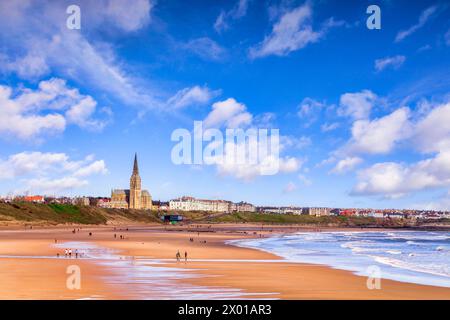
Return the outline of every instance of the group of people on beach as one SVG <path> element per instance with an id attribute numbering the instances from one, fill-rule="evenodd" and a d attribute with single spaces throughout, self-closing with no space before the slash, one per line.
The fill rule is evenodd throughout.
<path id="1" fill-rule="evenodd" d="M 81 257 L 81 254 L 79 254 L 78 249 L 75 249 L 74 252 L 69 248 L 70 249 L 65 249 L 64 252 L 65 258 L 72 258 L 72 254 L 73 254 L 75 258 Z M 58 252 L 57 255 L 58 259 L 60 256 L 60 255 Z"/>
<path id="2" fill-rule="evenodd" d="M 176 258 L 177 262 L 180 262 L 181 258 L 181 253 L 180 255 L 179 249 L 176 254 Z M 188 254 L 186 250 L 184 254 L 185 260 L 185 264 L 187 261 Z"/>

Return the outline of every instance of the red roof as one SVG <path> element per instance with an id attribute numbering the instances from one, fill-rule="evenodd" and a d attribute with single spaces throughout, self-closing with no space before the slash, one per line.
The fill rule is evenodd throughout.
<path id="1" fill-rule="evenodd" d="M 44 201 L 44 197 L 42 196 L 25 196 L 24 199 L 26 201 Z"/>

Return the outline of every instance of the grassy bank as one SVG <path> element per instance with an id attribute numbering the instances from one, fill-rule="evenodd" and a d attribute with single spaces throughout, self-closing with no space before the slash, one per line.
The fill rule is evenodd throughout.
<path id="1" fill-rule="evenodd" d="M 210 219 L 211 222 L 222 223 L 261 223 L 284 224 L 316 225 L 321 226 L 353 226 L 357 227 L 362 226 L 385 227 L 399 227 L 408 225 L 411 223 L 404 220 L 388 220 L 376 219 L 372 217 L 358 217 L 336 216 L 324 216 L 320 217 L 304 215 L 278 214 L 237 213 L 234 213 L 232 214 L 219 216 Z"/>
<path id="2" fill-rule="evenodd" d="M 75 224 L 96 224 L 119 223 L 131 223 L 135 222 L 152 223 L 160 223 L 160 219 L 158 218 L 156 213 L 140 210 L 130 210 L 108 209 L 93 207 L 79 206 L 64 204 L 39 204 L 24 202 L 17 202 L 13 203 L 0 203 L 0 221 L 5 223 L 12 222 L 60 224 L 70 223 Z"/>

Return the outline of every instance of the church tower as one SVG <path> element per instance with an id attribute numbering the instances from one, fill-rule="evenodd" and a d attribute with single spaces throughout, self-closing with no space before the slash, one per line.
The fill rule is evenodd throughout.
<path id="1" fill-rule="evenodd" d="M 142 206 L 141 201 L 141 179 L 139 175 L 139 172 L 137 158 L 137 154 L 135 154 L 135 156 L 133 170 L 130 180 L 129 202 L 129 208 L 132 209 L 141 209 Z"/>

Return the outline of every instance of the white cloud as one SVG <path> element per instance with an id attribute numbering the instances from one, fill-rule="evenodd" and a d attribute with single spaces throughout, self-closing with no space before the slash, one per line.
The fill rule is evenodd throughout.
<path id="1" fill-rule="evenodd" d="M 391 67 L 395 69 L 397 69 L 405 62 L 406 58 L 405 56 L 401 55 L 397 55 L 397 56 L 382 58 L 384 59 L 377 59 L 375 62 L 375 68 L 377 72 L 380 72 L 389 67 Z"/>
<path id="2" fill-rule="evenodd" d="M 144 0 L 133 0 L 129 1 L 117 0 L 106 0 L 100 1 L 102 5 L 102 10 L 104 18 L 112 21 L 110 22 L 123 30 L 123 31 L 130 32 L 136 31 L 146 26 L 150 21 L 150 13 L 154 5 L 154 1 Z"/>
<path id="3" fill-rule="evenodd" d="M 356 120 L 369 118 L 372 109 L 377 99 L 377 97 L 374 93 L 369 90 L 365 90 L 355 93 L 347 93 L 343 94 L 340 98 L 340 106 L 337 111 L 339 115 L 343 116 L 347 116 L 351 117 Z"/>
<path id="4" fill-rule="evenodd" d="M 281 156 L 280 154 L 285 148 L 281 145 L 278 152 L 273 152 L 271 144 L 271 139 L 269 138 L 267 143 L 257 139 L 250 139 L 246 141 L 226 141 L 223 148 L 222 154 L 217 154 L 204 160 L 210 165 L 215 165 L 219 174 L 223 176 L 231 176 L 237 179 L 246 181 L 250 181 L 259 176 L 272 175 L 283 173 L 290 173 L 298 171 L 306 160 L 287 156 Z M 257 155 L 253 162 L 251 154 Z M 267 153 L 262 152 L 266 149 Z"/>
<path id="5" fill-rule="evenodd" d="M 214 24 L 214 29 L 219 33 L 228 29 L 229 29 L 230 20 L 236 20 L 241 18 L 245 16 L 247 12 L 250 0 L 239 0 L 236 4 L 231 10 L 227 11 L 221 11 Z"/>
<path id="6" fill-rule="evenodd" d="M 88 185 L 88 181 L 79 179 L 75 177 L 64 177 L 62 178 L 51 179 L 45 178 L 39 178 L 27 180 L 25 190 L 27 191 L 32 190 L 38 193 L 46 195 L 54 195 L 63 193 L 67 191 L 71 191 L 74 189 L 78 189 L 87 185 Z"/>
<path id="7" fill-rule="evenodd" d="M 298 113 L 297 113 L 300 118 L 311 118 L 311 117 L 316 115 L 319 110 L 326 106 L 325 103 L 309 98 L 304 98 L 300 104 Z"/>
<path id="8" fill-rule="evenodd" d="M 102 129 L 106 122 L 92 119 L 97 103 L 92 97 L 81 95 L 77 89 L 67 88 L 65 80 L 53 78 L 52 79 L 40 82 L 36 90 L 26 89 L 21 89 L 14 96 L 12 87 L 0 86 L 0 133 L 13 136 L 23 140 L 35 138 L 39 141 L 43 135 L 59 133 L 63 132 L 68 124 L 72 123 L 84 128 L 89 128 Z M 67 110 L 65 115 L 60 112 Z"/>
<path id="9" fill-rule="evenodd" d="M 207 37 L 203 37 L 188 41 L 188 42 L 181 45 L 182 48 L 191 52 L 205 60 L 220 61 L 224 60 L 227 55 L 227 50 L 223 47 L 213 40 Z"/>
<path id="10" fill-rule="evenodd" d="M 340 174 L 350 171 L 351 171 L 364 160 L 358 157 L 347 157 L 347 158 L 340 160 L 336 165 L 331 171 L 331 173 Z"/>
<path id="11" fill-rule="evenodd" d="M 105 164 L 104 160 L 98 160 L 94 162 L 93 162 L 86 166 L 83 166 L 73 173 L 74 176 L 79 177 L 84 177 L 89 176 L 95 174 L 105 174 L 108 172 Z"/>
<path id="12" fill-rule="evenodd" d="M 92 130 L 102 130 L 106 123 L 102 121 L 92 119 L 92 116 L 96 110 L 97 102 L 91 98 L 93 97 L 88 96 L 79 101 L 78 103 L 70 107 L 70 108 L 66 113 L 66 118 L 68 123 L 73 123 L 83 128 L 88 128 Z"/>
<path id="13" fill-rule="evenodd" d="M 325 35 L 329 28 L 342 25 L 342 22 L 336 22 L 332 18 L 327 20 L 319 31 L 314 31 L 312 25 L 312 9 L 308 1 L 307 3 L 284 13 L 273 26 L 272 31 L 260 44 L 250 49 L 249 56 L 254 59 L 271 55 L 285 56 L 294 51 L 300 50 L 310 44 L 318 42 Z"/>
<path id="14" fill-rule="evenodd" d="M 229 99 L 223 101 L 217 102 L 212 105 L 212 111 L 208 115 L 204 121 L 205 127 L 220 127 L 225 126 L 228 128 L 236 128 L 251 125 L 253 117 L 247 110 L 246 106 L 232 98 L 227 98 Z"/>
<path id="15" fill-rule="evenodd" d="M 450 101 L 433 107 L 430 111 L 415 124 L 413 138 L 415 147 L 421 151 L 426 153 L 433 152 L 437 152 L 445 150 L 450 150 Z"/>
<path id="16" fill-rule="evenodd" d="M 327 105 L 325 101 L 323 102 L 307 97 L 303 99 L 301 103 L 299 104 L 298 109 L 297 116 L 301 119 L 301 123 L 305 128 L 309 127 L 318 120 L 324 116 L 329 112 L 335 108 L 335 105 Z"/>
<path id="17" fill-rule="evenodd" d="M 0 62 L 4 71 L 8 72 L 16 72 L 20 78 L 31 79 L 35 79 L 48 73 L 49 72 L 49 68 L 44 58 L 38 54 L 33 53 L 29 52 L 26 56 L 20 57 L 13 61 L 9 60 L 7 56 L 3 54 L 0 54 Z"/>
<path id="18" fill-rule="evenodd" d="M 219 174 L 225 176 L 232 176 L 238 179 L 246 181 L 251 181 L 257 177 L 267 175 L 264 173 L 273 168 L 278 168 L 276 174 L 281 173 L 290 173 L 298 171 L 301 167 L 304 161 L 293 157 L 280 157 L 276 158 L 269 153 L 265 158 L 261 159 L 255 164 L 245 163 L 239 163 L 235 160 L 231 161 L 224 160 L 215 162 Z M 232 148 L 237 148 L 237 153 L 247 152 L 244 144 L 240 145 L 231 143 L 226 143 L 225 150 Z"/>
<path id="19" fill-rule="evenodd" d="M 311 145 L 312 141 L 310 137 L 306 136 L 295 137 L 289 136 L 282 136 L 280 137 L 281 141 L 281 144 L 283 148 L 287 148 L 302 149 Z"/>
<path id="20" fill-rule="evenodd" d="M 403 30 L 397 33 L 395 40 L 395 42 L 399 42 L 403 40 L 424 26 L 438 9 L 438 6 L 435 5 L 428 8 L 422 12 L 419 18 L 418 23 L 405 30 Z"/>
<path id="21" fill-rule="evenodd" d="M 278 150 L 272 149 L 272 139 L 269 135 L 267 144 L 259 139 L 246 139 L 243 141 L 225 141 L 221 154 L 210 157 L 205 161 L 209 164 L 215 165 L 219 174 L 226 176 L 231 176 L 246 181 L 252 180 L 258 176 L 265 175 L 271 175 L 281 173 L 289 173 L 297 171 L 301 167 L 305 160 L 287 156 L 280 156 L 280 153 L 289 148 L 302 148 L 311 143 L 310 138 L 304 136 L 297 138 L 281 136 L 279 140 Z M 260 126 L 262 124 L 267 124 L 273 118 L 273 114 L 265 114 L 255 117 L 247 111 L 247 107 L 243 104 L 238 102 L 232 98 L 226 100 L 214 103 L 212 109 L 203 122 L 204 128 L 229 129 L 268 129 Z M 254 162 L 248 161 L 257 153 L 257 161 Z M 211 148 L 218 142 L 212 142 Z M 231 159 L 226 155 L 234 155 Z M 264 154 L 263 150 L 267 150 L 267 154 Z"/>
<path id="22" fill-rule="evenodd" d="M 292 157 L 281 157 L 280 160 L 280 172 L 283 173 L 289 173 L 298 171 L 300 169 L 304 162 L 304 160 Z"/>
<path id="23" fill-rule="evenodd" d="M 202 105 L 206 104 L 215 97 L 220 94 L 220 90 L 213 91 L 206 87 L 195 86 L 193 87 L 185 88 L 179 91 L 172 97 L 167 101 L 168 108 L 178 109 L 182 109 L 194 105 Z"/>
<path id="24" fill-rule="evenodd" d="M 352 192 L 357 195 L 381 195 L 387 197 L 398 197 L 403 196 L 411 192 L 432 188 L 445 187 L 450 185 L 450 151 L 439 152 L 435 157 L 420 161 L 412 165 L 408 165 L 392 162 L 378 163 L 370 167 L 359 172 L 358 177 L 359 181 L 354 188 Z"/>
<path id="25" fill-rule="evenodd" d="M 323 132 L 327 132 L 335 130 L 338 128 L 339 128 L 340 124 L 336 122 L 332 123 L 329 123 L 331 124 L 326 123 L 322 125 L 321 126 L 321 131 Z"/>
<path id="26" fill-rule="evenodd" d="M 283 56 L 289 54 L 289 53 L 303 48 L 309 44 L 319 41 L 321 33 L 313 30 L 310 22 L 312 15 L 312 10 L 309 4 L 305 4 L 285 13 L 273 27 L 271 35 L 266 36 L 262 43 L 251 49 L 250 54 L 251 58 L 265 57 L 263 56 L 274 55 Z"/>
<path id="27" fill-rule="evenodd" d="M 93 175 L 104 174 L 108 173 L 104 160 L 99 160 L 95 161 L 92 155 L 87 156 L 84 160 L 76 161 L 70 160 L 69 156 L 64 153 L 23 152 L 17 154 L 11 155 L 6 159 L 0 159 L 0 180 L 15 180 L 15 186 L 21 184 L 16 192 L 27 192 L 47 194 L 59 194 L 71 189 L 83 187 L 88 184 L 86 178 Z"/>
<path id="28" fill-rule="evenodd" d="M 345 148 L 348 153 L 352 153 L 385 154 L 390 152 L 398 142 L 403 140 L 410 136 L 411 130 L 409 119 L 410 111 L 408 108 L 404 107 L 398 109 L 390 114 L 378 119 L 370 120 L 359 120 L 355 121 L 352 127 L 352 137 Z"/>

